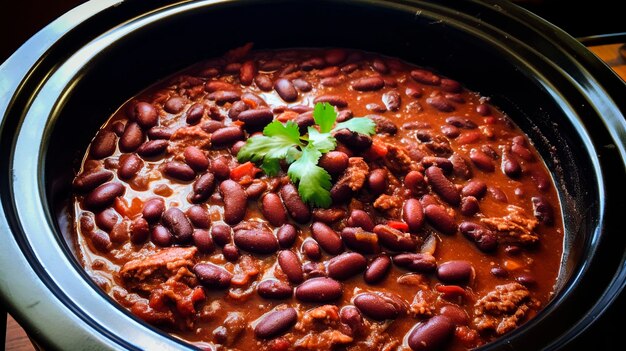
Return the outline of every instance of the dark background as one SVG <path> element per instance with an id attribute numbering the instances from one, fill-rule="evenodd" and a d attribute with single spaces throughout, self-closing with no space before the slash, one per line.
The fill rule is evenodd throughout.
<path id="1" fill-rule="evenodd" d="M 600 0 L 586 1 L 564 0 L 516 0 L 515 2 L 547 20 L 577 38 L 588 36 L 622 32 L 626 32 L 626 14 L 615 7 L 621 1 Z M 19 46 L 35 33 L 53 20 L 74 7 L 84 2 L 77 0 L 19 0 L 6 3 L 0 6 L 0 62 L 4 62 Z M 595 349 L 600 350 L 620 349 L 621 334 L 626 326 L 626 316 L 622 316 L 626 311 L 626 293 L 622 293 L 620 299 L 586 332 L 568 346 L 567 350 Z M 129 1 L 150 1 L 148 0 L 125 0 Z"/>

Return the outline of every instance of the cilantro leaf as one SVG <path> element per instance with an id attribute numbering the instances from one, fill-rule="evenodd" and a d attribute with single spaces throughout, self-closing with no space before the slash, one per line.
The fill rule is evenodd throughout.
<path id="1" fill-rule="evenodd" d="M 288 174 L 292 182 L 297 185 L 299 194 L 303 201 L 315 206 L 327 208 L 332 203 L 329 190 L 331 187 L 331 177 L 327 171 L 317 165 L 318 160 L 323 154 L 310 143 L 302 150 L 302 154 L 300 158 L 291 164 L 288 170 Z"/>
<path id="2" fill-rule="evenodd" d="M 354 132 L 360 133 L 372 136 L 371 135 L 375 134 L 375 129 L 376 125 L 372 119 L 365 117 L 360 118 L 353 118 L 347 121 L 339 123 L 335 126 L 332 131 L 336 131 L 342 129 L 348 129 Z"/>
<path id="3" fill-rule="evenodd" d="M 332 127 L 335 123 L 337 115 L 333 106 L 328 103 L 317 103 L 314 108 L 313 115 L 315 122 L 319 127 L 320 133 L 327 133 L 331 131 Z"/>
<path id="4" fill-rule="evenodd" d="M 308 127 L 308 131 L 309 143 L 311 144 L 318 150 L 322 153 L 325 153 L 335 149 L 336 145 L 336 139 L 329 133 L 321 133 L 313 127 Z"/>
<path id="5" fill-rule="evenodd" d="M 273 121 L 266 126 L 263 130 L 263 135 L 271 137 L 278 136 L 292 141 L 295 143 L 299 143 L 300 137 L 299 128 L 297 124 L 293 121 L 289 121 L 284 125 L 278 121 Z"/>

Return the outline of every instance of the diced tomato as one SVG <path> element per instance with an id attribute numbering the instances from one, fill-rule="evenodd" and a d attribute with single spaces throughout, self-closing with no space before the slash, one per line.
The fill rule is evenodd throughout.
<path id="1" fill-rule="evenodd" d="M 462 287 L 455 285 L 438 285 L 436 288 L 437 291 L 442 293 L 444 298 L 450 299 L 451 298 L 461 297 L 465 296 L 465 291 Z"/>
<path id="2" fill-rule="evenodd" d="M 258 106 L 256 101 L 252 100 L 253 99 L 242 98 L 241 100 L 252 109 L 254 109 Z"/>
<path id="3" fill-rule="evenodd" d="M 125 217 L 128 217 L 128 214 L 130 210 L 126 200 L 125 199 L 121 197 L 116 197 L 118 198 L 115 198 L 113 207 L 119 214 Z"/>
<path id="4" fill-rule="evenodd" d="M 384 145 L 380 143 L 374 142 L 369 149 L 365 152 L 364 156 L 369 160 L 374 160 L 378 159 L 383 158 L 385 157 L 388 151 L 387 147 Z"/>
<path id="5" fill-rule="evenodd" d="M 295 118 L 299 116 L 300 115 L 296 112 L 292 111 L 285 111 L 278 115 L 276 119 L 281 122 L 286 122 L 290 120 L 294 120 Z"/>
<path id="6" fill-rule="evenodd" d="M 206 296 L 204 292 L 204 289 L 200 287 L 195 287 L 192 293 L 191 300 L 194 304 L 198 302 L 203 301 L 206 299 Z"/>
<path id="7" fill-rule="evenodd" d="M 252 162 L 248 161 L 248 162 L 242 164 L 232 169 L 230 173 L 230 178 L 233 180 L 238 181 L 247 176 L 251 178 L 255 178 L 255 175 L 261 171 L 259 168 L 255 167 Z"/>
<path id="8" fill-rule="evenodd" d="M 395 221 L 391 220 L 387 222 L 387 225 L 393 228 L 404 232 L 408 232 L 409 228 L 407 223 L 400 221 Z"/>
<path id="9" fill-rule="evenodd" d="M 237 126 L 242 127 L 244 124 L 244 122 L 238 120 L 236 121 L 232 121 L 232 125 L 235 126 Z"/>

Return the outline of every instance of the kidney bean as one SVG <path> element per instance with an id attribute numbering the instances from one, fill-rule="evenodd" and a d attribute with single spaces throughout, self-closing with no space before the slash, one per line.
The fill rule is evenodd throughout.
<path id="1" fill-rule="evenodd" d="M 508 199 L 506 195 L 500 188 L 493 186 L 489 186 L 487 189 L 488 191 L 494 199 L 500 202 L 507 203 Z"/>
<path id="2" fill-rule="evenodd" d="M 234 181 L 228 179 L 221 183 L 219 189 L 224 201 L 224 219 L 227 224 L 235 224 L 241 221 L 245 217 L 247 206 L 247 194 L 241 185 Z"/>
<path id="3" fill-rule="evenodd" d="M 287 214 L 282 202 L 280 198 L 277 194 L 273 193 L 268 193 L 263 197 L 262 202 L 262 206 L 261 211 L 263 215 L 273 226 L 277 227 L 283 225 L 287 220 Z"/>
<path id="4" fill-rule="evenodd" d="M 478 213 L 480 209 L 478 200 L 474 197 L 472 196 L 462 197 L 460 211 L 463 215 L 468 216 L 472 216 L 477 213 Z"/>
<path id="5" fill-rule="evenodd" d="M 122 152 L 132 152 L 136 150 L 145 140 L 145 136 L 139 125 L 135 121 L 127 124 L 123 135 L 119 140 L 119 147 Z"/>
<path id="6" fill-rule="evenodd" d="M 139 217 L 131 221 L 129 231 L 130 229 L 130 239 L 133 244 L 141 244 L 145 242 L 148 238 L 150 234 L 149 224 L 143 217 Z"/>
<path id="7" fill-rule="evenodd" d="M 325 52 L 325 54 L 324 58 L 327 63 L 331 65 L 336 65 L 341 63 L 345 61 L 347 57 L 347 53 L 346 50 L 342 49 L 330 49 Z"/>
<path id="8" fill-rule="evenodd" d="M 469 316 L 465 310 L 455 305 L 444 305 L 440 310 L 440 314 L 447 317 L 457 326 L 462 325 L 467 325 L 469 322 Z"/>
<path id="9" fill-rule="evenodd" d="M 323 103 L 325 102 L 338 108 L 344 108 L 348 106 L 348 102 L 343 98 L 341 96 L 335 95 L 320 95 L 322 96 L 318 96 L 314 99 L 314 103 Z"/>
<path id="10" fill-rule="evenodd" d="M 198 263 L 193 267 L 193 271 L 196 275 L 201 284 L 205 287 L 209 289 L 223 289 L 228 287 L 234 275 L 222 267 L 209 263 Z"/>
<path id="11" fill-rule="evenodd" d="M 134 105 L 133 114 L 134 121 L 135 121 L 143 128 L 148 129 L 157 125 L 159 120 L 158 112 L 155 107 L 151 104 L 146 102 L 139 102 Z"/>
<path id="12" fill-rule="evenodd" d="M 184 109 L 186 103 L 185 99 L 179 96 L 172 96 L 165 102 L 164 106 L 164 110 L 169 113 L 176 114 L 180 112 Z"/>
<path id="13" fill-rule="evenodd" d="M 322 69 L 315 72 L 316 76 L 320 77 L 321 78 L 333 77 L 337 76 L 341 73 L 339 67 L 335 66 L 329 66 L 327 67 Z"/>
<path id="14" fill-rule="evenodd" d="M 460 83 L 456 81 L 451 79 L 444 78 L 440 80 L 442 81 L 441 82 L 440 86 L 443 91 L 454 93 L 458 93 L 462 91 L 462 87 Z"/>
<path id="15" fill-rule="evenodd" d="M 411 198 L 404 201 L 403 208 L 402 217 L 409 227 L 410 232 L 418 232 L 422 228 L 424 221 L 424 212 L 422 207 L 420 203 L 417 199 Z"/>
<path id="16" fill-rule="evenodd" d="M 256 74 L 256 67 L 255 62 L 251 60 L 246 60 L 241 66 L 239 73 L 240 83 L 243 85 L 247 86 L 251 84 Z"/>
<path id="17" fill-rule="evenodd" d="M 461 233 L 469 239 L 475 242 L 476 246 L 481 250 L 487 252 L 494 250 L 497 246 L 497 237 L 492 231 L 485 227 L 479 224 L 471 222 L 463 222 L 458 226 Z"/>
<path id="18" fill-rule="evenodd" d="M 475 274 L 475 272 L 471 262 L 467 261 L 459 260 L 454 260 L 452 261 L 448 261 L 440 265 L 437 269 L 437 276 L 439 280 L 446 284 L 460 285 L 464 285 L 468 284 Z"/>
<path id="19" fill-rule="evenodd" d="M 176 161 L 171 161 L 166 163 L 163 167 L 163 173 L 167 176 L 180 181 L 192 181 L 195 177 L 195 171 L 191 167 L 186 164 Z"/>
<path id="20" fill-rule="evenodd" d="M 203 207 L 198 205 L 194 205 L 187 209 L 186 214 L 189 219 L 194 226 L 198 228 L 207 229 L 210 227 L 211 221 L 209 212 Z"/>
<path id="21" fill-rule="evenodd" d="M 410 191 L 411 195 L 415 196 L 419 196 L 427 192 L 426 187 L 426 183 L 422 174 L 418 171 L 409 171 L 405 177 L 404 182 L 405 187 Z"/>
<path id="22" fill-rule="evenodd" d="M 262 74 L 255 76 L 254 80 L 256 84 L 259 89 L 266 92 L 272 90 L 273 86 L 273 82 L 272 81 L 267 75 Z"/>
<path id="23" fill-rule="evenodd" d="M 210 197 L 213 192 L 215 188 L 215 178 L 213 174 L 208 172 L 198 178 L 193 184 L 193 192 L 189 194 L 188 198 L 189 202 L 194 203 L 201 203 L 205 201 Z"/>
<path id="24" fill-rule="evenodd" d="M 279 228 L 276 234 L 279 244 L 280 248 L 290 248 L 294 244 L 297 237 L 297 231 L 296 227 L 291 224 L 287 223 Z"/>
<path id="25" fill-rule="evenodd" d="M 386 107 L 380 104 L 376 103 L 370 103 L 366 104 L 366 109 L 370 111 L 379 113 L 383 113 L 387 111 Z"/>
<path id="26" fill-rule="evenodd" d="M 427 320 L 427 321 L 416 324 L 413 329 L 409 332 L 407 340 L 409 347 L 414 351 L 433 351 L 442 349 L 449 341 L 453 337 L 455 326 L 453 322 L 448 317 L 441 315 L 436 315 Z"/>
<path id="27" fill-rule="evenodd" d="M 272 122 L 274 116 L 271 110 L 266 108 L 259 109 L 248 110 L 241 112 L 238 116 L 238 120 L 244 123 L 244 128 L 247 130 L 252 131 L 261 129 L 271 122 Z"/>
<path id="28" fill-rule="evenodd" d="M 124 180 L 132 178 L 143 168 L 144 163 L 142 159 L 135 154 L 124 154 L 119 157 L 119 167 L 117 172 L 119 178 Z"/>
<path id="29" fill-rule="evenodd" d="M 211 138 L 211 144 L 216 147 L 223 147 L 231 145 L 237 141 L 242 140 L 246 137 L 240 127 L 232 126 L 234 127 L 225 127 L 217 130 L 212 133 Z"/>
<path id="30" fill-rule="evenodd" d="M 365 330 L 365 325 L 360 311 L 356 307 L 351 305 L 348 305 L 343 307 L 340 311 L 339 315 L 341 323 L 347 327 L 348 331 L 348 335 L 355 337 L 363 334 Z"/>
<path id="31" fill-rule="evenodd" d="M 229 161 L 226 157 L 222 156 L 215 159 L 212 159 L 209 168 L 210 172 L 213 173 L 216 178 L 221 179 L 226 179 L 230 177 L 230 170 Z"/>
<path id="32" fill-rule="evenodd" d="M 499 278 L 507 278 L 509 275 L 508 271 L 501 267 L 497 266 L 490 269 L 490 272 L 494 277 Z"/>
<path id="33" fill-rule="evenodd" d="M 325 224 L 321 222 L 314 222 L 311 227 L 312 236 L 319 244 L 322 248 L 330 254 L 336 255 L 343 251 L 343 246 L 342 241 L 340 237 L 332 228 Z"/>
<path id="34" fill-rule="evenodd" d="M 91 144 L 90 149 L 90 156 L 95 159 L 102 159 L 111 156 L 115 152 L 116 146 L 117 137 L 114 132 L 104 130 L 100 130 L 96 135 Z"/>
<path id="35" fill-rule="evenodd" d="M 381 59 L 377 58 L 375 58 L 372 62 L 372 68 L 377 72 L 383 74 L 385 74 L 389 72 L 389 70 L 387 66 Z"/>
<path id="36" fill-rule="evenodd" d="M 535 196 L 531 198 L 533 209 L 533 213 L 539 222 L 546 225 L 552 225 L 554 222 L 554 211 L 551 205 L 544 197 L 539 195 L 540 196 Z"/>
<path id="37" fill-rule="evenodd" d="M 116 197 L 122 196 L 125 193 L 126 189 L 122 184 L 110 182 L 100 185 L 90 192 L 84 199 L 84 204 L 86 208 L 91 209 L 100 209 L 108 206 L 112 204 Z"/>
<path id="38" fill-rule="evenodd" d="M 102 170 L 97 170 L 88 172 L 84 172 L 77 176 L 74 180 L 72 185 L 74 190 L 77 192 L 85 193 L 94 189 L 98 186 L 113 179 L 113 173 L 104 169 L 100 169 Z"/>
<path id="39" fill-rule="evenodd" d="M 267 188 L 267 183 L 263 181 L 259 180 L 254 180 L 246 189 L 246 193 L 249 199 L 256 199 L 260 197 Z"/>
<path id="40" fill-rule="evenodd" d="M 460 130 L 456 127 L 451 125 L 442 125 L 440 129 L 443 134 L 447 137 L 451 139 L 457 138 L 460 134 Z"/>
<path id="41" fill-rule="evenodd" d="M 143 157 L 152 157 L 157 156 L 163 153 L 167 148 L 170 143 L 166 140 L 159 139 L 155 140 L 151 140 L 144 143 L 136 150 L 137 154 Z"/>
<path id="42" fill-rule="evenodd" d="M 151 241 L 156 245 L 162 247 L 170 247 L 173 243 L 174 239 L 170 231 L 165 227 L 157 223 L 152 229 L 151 234 Z"/>
<path id="43" fill-rule="evenodd" d="M 162 221 L 165 227 L 169 229 L 177 243 L 186 243 L 191 241 L 193 233 L 193 228 L 189 220 L 185 215 L 183 211 L 175 207 L 171 207 L 164 212 L 162 216 Z"/>
<path id="44" fill-rule="evenodd" d="M 270 339 L 283 334 L 286 332 L 296 324 L 298 315 L 294 308 L 288 308 L 281 310 L 276 310 L 268 313 L 261 317 L 261 319 L 254 329 L 255 336 L 260 339 Z"/>
<path id="45" fill-rule="evenodd" d="M 443 96 L 436 95 L 438 96 L 433 96 L 426 99 L 426 103 L 430 105 L 436 109 L 442 112 L 451 112 L 456 110 L 455 106 L 451 103 Z"/>
<path id="46" fill-rule="evenodd" d="M 236 90 L 235 86 L 229 83 L 216 80 L 212 80 L 214 81 L 207 81 L 204 88 L 207 92 L 211 93 L 219 91 L 234 91 Z"/>
<path id="47" fill-rule="evenodd" d="M 376 234 L 381 245 L 393 251 L 407 252 L 411 252 L 416 250 L 420 240 L 408 233 L 404 233 L 399 230 L 386 225 L 378 225 L 374 228 L 374 233 Z"/>
<path id="48" fill-rule="evenodd" d="M 388 186 L 387 179 L 387 170 L 383 168 L 379 168 L 371 171 L 369 175 L 367 181 L 368 187 L 373 195 L 379 195 L 385 192 Z"/>
<path id="49" fill-rule="evenodd" d="M 259 283 L 256 288 L 259 295 L 264 298 L 269 299 L 286 299 L 291 297 L 293 293 L 292 287 L 288 284 L 278 280 L 271 279 L 269 280 L 264 280 Z"/>
<path id="50" fill-rule="evenodd" d="M 164 127 L 157 126 L 151 128 L 147 131 L 148 137 L 153 140 L 169 140 L 173 134 L 174 131 L 168 128 Z"/>
<path id="51" fill-rule="evenodd" d="M 376 133 L 386 133 L 391 135 L 395 135 L 398 130 L 397 126 L 390 120 L 388 118 L 378 115 L 368 115 L 364 117 L 371 119 L 376 125 Z"/>
<path id="52" fill-rule="evenodd" d="M 311 214 L 308 206 L 304 203 L 300 197 L 296 188 L 292 183 L 288 183 L 283 186 L 280 191 L 280 195 L 286 208 L 290 215 L 296 222 L 301 223 L 306 223 L 310 220 Z"/>
<path id="53" fill-rule="evenodd" d="M 197 123 L 201 120 L 204 115 L 205 111 L 205 107 L 204 104 L 200 103 L 195 103 L 187 110 L 185 118 L 187 124 L 192 125 L 196 124 Z"/>
<path id="54" fill-rule="evenodd" d="M 537 280 L 531 275 L 526 273 L 522 273 L 516 277 L 515 280 L 526 287 L 531 288 L 537 285 Z"/>
<path id="55" fill-rule="evenodd" d="M 278 94 L 284 101 L 289 102 L 294 102 L 298 97 L 298 93 L 291 81 L 285 78 L 279 78 L 274 84 L 274 88 Z"/>
<path id="56" fill-rule="evenodd" d="M 121 121 L 117 121 L 108 126 L 108 129 L 114 133 L 115 133 L 115 135 L 119 137 L 124 134 L 123 133 L 125 128 L 125 123 L 124 123 Z"/>
<path id="57" fill-rule="evenodd" d="M 425 273 L 429 273 L 435 271 L 436 267 L 436 261 L 434 257 L 430 254 L 424 253 L 403 253 L 393 257 L 393 263 L 398 266 L 409 270 L 414 272 Z"/>
<path id="58" fill-rule="evenodd" d="M 340 142 L 352 150 L 357 151 L 364 151 L 371 147 L 373 141 L 371 137 L 367 135 L 358 133 L 345 128 L 339 130 L 335 132 L 333 136 Z"/>
<path id="59" fill-rule="evenodd" d="M 491 158 L 486 154 L 482 151 L 474 148 L 470 150 L 470 158 L 473 163 L 480 169 L 486 172 L 494 172 L 495 167 Z"/>
<path id="60" fill-rule="evenodd" d="M 200 172 L 207 170 L 209 165 L 209 161 L 207 157 L 204 152 L 195 146 L 189 146 L 184 149 L 183 155 L 186 163 L 194 170 Z"/>
<path id="61" fill-rule="evenodd" d="M 88 238 L 90 239 L 92 244 L 96 249 L 98 251 L 105 253 L 111 251 L 112 243 L 108 234 L 103 231 L 99 230 L 95 230 L 95 231 L 88 233 Z"/>
<path id="62" fill-rule="evenodd" d="M 400 108 L 401 104 L 401 98 L 400 94 L 396 91 L 394 89 L 383 94 L 382 100 L 388 110 L 392 111 L 396 111 Z"/>
<path id="63" fill-rule="evenodd" d="M 427 168 L 425 173 L 428 178 L 428 182 L 432 189 L 436 193 L 445 201 L 450 204 L 455 206 L 460 204 L 460 193 L 453 183 L 446 178 L 441 168 L 434 166 L 430 166 L 432 167 Z"/>
<path id="64" fill-rule="evenodd" d="M 214 100 L 217 105 L 221 106 L 227 103 L 232 103 L 236 101 L 240 100 L 241 96 L 238 92 L 230 91 L 218 91 L 211 93 L 207 96 L 209 100 Z"/>
<path id="65" fill-rule="evenodd" d="M 233 244 L 229 243 L 225 245 L 224 246 L 222 250 L 222 254 L 226 260 L 230 262 L 234 262 L 238 260 L 240 256 L 240 252 L 237 246 Z"/>
<path id="66" fill-rule="evenodd" d="M 283 63 L 283 61 L 275 59 L 271 59 L 266 61 L 262 61 L 259 65 L 259 69 L 263 71 L 274 71 L 282 67 Z"/>
<path id="67" fill-rule="evenodd" d="M 250 252 L 260 254 L 270 254 L 276 252 L 278 249 L 278 242 L 272 231 L 265 229 L 248 229 L 246 230 L 237 230 L 234 234 L 234 242 L 237 247 Z"/>
<path id="68" fill-rule="evenodd" d="M 113 208 L 108 208 L 100 212 L 95 215 L 95 222 L 99 228 L 107 232 L 110 232 L 114 225 L 117 224 L 121 217 Z"/>
<path id="69" fill-rule="evenodd" d="M 450 125 L 460 128 L 465 129 L 475 129 L 478 127 L 477 124 L 470 120 L 457 116 L 452 116 L 446 118 L 445 122 Z"/>
<path id="70" fill-rule="evenodd" d="M 359 65 L 358 65 L 354 63 L 350 63 L 341 67 L 341 71 L 346 74 L 349 74 L 355 71 L 359 68 Z"/>
<path id="71" fill-rule="evenodd" d="M 293 252 L 288 250 L 284 250 L 278 253 L 278 263 L 280 267 L 287 277 L 290 283 L 295 284 L 299 284 L 304 280 L 304 276 L 301 263 L 299 257 Z"/>
<path id="72" fill-rule="evenodd" d="M 534 182 L 535 183 L 538 190 L 542 192 L 546 192 L 550 187 L 551 182 L 550 184 L 549 176 L 542 172 L 538 170 L 532 170 L 530 173 L 531 178 Z"/>
<path id="73" fill-rule="evenodd" d="M 299 79 L 294 79 L 292 82 L 295 87 L 302 92 L 308 92 L 312 90 L 312 86 L 310 83 L 303 79 L 301 79 L 297 78 Z"/>
<path id="74" fill-rule="evenodd" d="M 327 209 L 317 208 L 312 212 L 312 217 L 313 221 L 319 221 L 325 223 L 329 225 L 337 222 L 341 220 L 345 217 L 346 211 L 342 208 L 336 207 L 332 207 Z"/>
<path id="75" fill-rule="evenodd" d="M 366 254 L 370 254 L 379 252 L 380 250 L 378 243 L 378 239 L 377 235 L 371 232 L 363 230 L 361 227 L 345 227 L 341 233 L 341 239 L 344 244 L 351 249 L 360 253 Z"/>
<path id="76" fill-rule="evenodd" d="M 165 210 L 165 201 L 161 198 L 151 198 L 145 202 L 142 211 L 142 216 L 149 222 L 155 222 L 159 220 Z"/>
<path id="77" fill-rule="evenodd" d="M 320 69 L 324 67 L 325 67 L 326 63 L 323 58 L 319 57 L 314 57 L 312 58 L 307 60 L 301 63 L 301 69 L 305 71 L 310 71 L 314 69 Z"/>
<path id="78" fill-rule="evenodd" d="M 465 98 L 460 94 L 446 93 L 444 96 L 447 100 L 462 104 L 466 102 Z"/>
<path id="79" fill-rule="evenodd" d="M 442 157 L 428 156 L 426 156 L 421 159 L 421 163 L 423 164 L 424 168 L 428 168 L 432 166 L 435 166 L 441 168 L 445 173 L 449 173 L 453 170 L 453 166 L 451 161 L 449 159 Z"/>
<path id="80" fill-rule="evenodd" d="M 213 252 L 215 248 L 210 232 L 207 230 L 201 229 L 197 229 L 193 231 L 192 240 L 193 238 L 193 244 L 197 247 L 200 252 L 207 253 Z"/>
<path id="81" fill-rule="evenodd" d="M 352 82 L 351 85 L 354 90 L 361 91 L 375 91 L 381 89 L 384 85 L 384 81 L 381 77 L 377 76 L 373 76 L 369 77 L 360 78 Z"/>
<path id="82" fill-rule="evenodd" d="M 511 178 L 515 179 L 519 177 L 522 173 L 522 169 L 520 163 L 516 160 L 507 152 L 503 152 L 501 162 L 501 171 L 506 175 Z"/>
<path id="83" fill-rule="evenodd" d="M 310 260 L 314 260 L 315 261 L 320 259 L 322 254 L 321 255 L 321 250 L 319 245 L 316 241 L 311 239 L 308 239 L 303 242 L 301 250 Z"/>
<path id="84" fill-rule="evenodd" d="M 343 76 L 339 77 L 330 77 L 322 78 L 319 83 L 323 86 L 328 87 L 334 87 L 338 86 L 344 82 L 345 78 Z"/>
<path id="85" fill-rule="evenodd" d="M 467 179 L 471 178 L 472 174 L 471 170 L 468 164 L 465 159 L 461 156 L 456 153 L 449 157 L 452 164 L 453 170 L 454 175 L 463 179 Z"/>
<path id="86" fill-rule="evenodd" d="M 249 106 L 244 102 L 240 100 L 233 103 L 230 108 L 228 112 L 228 116 L 233 120 L 237 120 L 239 116 L 240 113 L 249 109 Z"/>
<path id="87" fill-rule="evenodd" d="M 330 151 L 330 152 L 323 154 L 319 160 L 318 165 L 323 168 L 327 171 L 332 175 L 337 175 L 342 173 L 348 166 L 349 157 L 346 153 L 339 151 Z"/>
<path id="88" fill-rule="evenodd" d="M 83 212 L 80 216 L 79 223 L 79 227 L 82 232 L 85 233 L 93 232 L 96 228 L 94 217 L 93 213 L 89 212 Z"/>
<path id="89" fill-rule="evenodd" d="M 341 283 L 333 279 L 324 277 L 318 277 L 307 280 L 295 289 L 295 298 L 304 302 L 312 302 L 316 303 L 329 302 L 337 299 L 342 296 L 343 291 Z"/>
<path id="90" fill-rule="evenodd" d="M 534 156 L 530 150 L 523 144 L 518 143 L 514 143 L 511 147 L 511 149 L 512 153 L 516 155 L 526 161 L 530 162 L 534 161 Z"/>
<path id="91" fill-rule="evenodd" d="M 371 231 L 374 227 L 374 223 L 369 214 L 362 210 L 356 209 L 351 212 L 350 216 L 347 221 L 347 226 L 352 227 L 360 227 L 367 231 Z"/>
<path id="92" fill-rule="evenodd" d="M 485 182 L 480 180 L 474 179 L 468 182 L 462 189 L 462 196 L 472 196 L 478 199 L 482 198 L 486 194 L 487 190 L 487 186 Z"/>
<path id="93" fill-rule="evenodd" d="M 373 320 L 380 321 L 397 318 L 401 312 L 397 306 L 378 295 L 371 293 L 363 293 L 356 296 L 353 300 L 354 305 L 365 315 Z"/>
<path id="94" fill-rule="evenodd" d="M 449 214 L 443 207 L 435 205 L 429 205 L 424 208 L 424 213 L 426 218 L 431 225 L 437 230 L 445 234 L 453 234 L 456 232 L 457 228 L 454 217 Z"/>
<path id="95" fill-rule="evenodd" d="M 214 243 L 220 246 L 223 246 L 231 242 L 231 227 L 225 224 L 221 223 L 217 223 L 212 226 L 211 231 L 211 235 Z"/>
<path id="96" fill-rule="evenodd" d="M 441 78 L 437 75 L 432 72 L 426 70 L 420 69 L 415 69 L 410 72 L 411 77 L 416 81 L 423 84 L 432 85 L 439 85 L 441 82 Z"/>
<path id="97" fill-rule="evenodd" d="M 367 261 L 363 255 L 353 252 L 344 253 L 331 259 L 328 264 L 328 276 L 337 280 L 345 280 L 364 271 L 367 265 Z"/>
<path id="98" fill-rule="evenodd" d="M 387 255 L 383 255 L 374 259 L 367 268 L 364 274 L 364 279 L 366 283 L 371 284 L 376 284 L 380 282 L 385 279 L 389 272 L 391 268 L 391 260 Z"/>

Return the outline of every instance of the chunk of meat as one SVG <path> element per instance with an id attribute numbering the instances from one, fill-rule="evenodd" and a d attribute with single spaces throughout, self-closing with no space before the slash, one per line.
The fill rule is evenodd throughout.
<path id="1" fill-rule="evenodd" d="M 317 307 L 307 311 L 304 313 L 300 323 L 296 327 L 296 329 L 305 330 L 311 330 L 315 323 L 331 324 L 332 325 L 336 323 L 339 319 L 339 310 L 337 306 L 333 305 L 322 305 L 324 306 Z"/>
<path id="2" fill-rule="evenodd" d="M 473 321 L 474 326 L 479 332 L 491 330 L 501 335 L 517 327 L 523 320 L 529 310 L 538 307 L 539 302 L 531 298 L 528 289 L 516 282 L 503 285 L 496 286 L 495 289 L 477 301 L 474 306 L 474 313 L 475 317 Z"/>
<path id="3" fill-rule="evenodd" d="M 410 305 L 409 310 L 409 314 L 414 317 L 428 317 L 433 315 L 435 311 L 435 306 L 438 297 L 439 296 L 430 290 L 419 290 L 414 297 L 414 298 Z"/>
<path id="4" fill-rule="evenodd" d="M 399 218 L 401 213 L 401 209 L 403 204 L 403 201 L 401 197 L 393 195 L 382 194 L 375 200 L 373 204 L 374 208 L 386 214 L 390 218 Z"/>
<path id="5" fill-rule="evenodd" d="M 338 345 L 348 344 L 352 342 L 353 338 L 337 330 L 327 329 L 320 333 L 312 332 L 297 340 L 294 344 L 295 349 L 300 350 L 332 350 Z"/>
<path id="6" fill-rule="evenodd" d="M 197 252 L 197 247 L 171 247 L 162 249 L 151 255 L 144 258 L 132 260 L 126 263 L 120 270 L 119 275 L 130 289 L 138 289 L 144 291 L 151 291 L 157 286 L 164 283 L 168 278 L 176 276 L 183 267 L 188 273 L 190 268 L 195 264 L 194 259 Z"/>
<path id="7" fill-rule="evenodd" d="M 369 168 L 368 164 L 364 161 L 362 157 L 351 157 L 349 160 L 349 164 L 347 169 L 346 169 L 341 177 L 337 182 L 335 186 L 340 187 L 348 186 L 352 191 L 357 192 L 362 188 L 369 173 Z"/>
<path id="8" fill-rule="evenodd" d="M 405 148 L 391 144 L 386 143 L 387 153 L 384 159 L 387 168 L 394 173 L 399 174 L 404 174 L 411 170 L 412 160 Z"/>
<path id="9" fill-rule="evenodd" d="M 515 243 L 525 245 L 536 243 L 539 239 L 538 235 L 532 231 L 539 224 L 537 220 L 526 215 L 524 210 L 518 206 L 510 205 L 506 208 L 510 213 L 503 217 L 494 217 L 482 218 L 481 222 L 497 234 L 499 242 L 508 243 Z"/>
<path id="10" fill-rule="evenodd" d="M 195 146 L 201 149 L 209 149 L 211 145 L 210 139 L 211 135 L 202 129 L 200 125 L 194 125 L 196 126 L 183 127 L 178 129 L 172 134 L 168 148 L 168 153 L 176 155 L 182 155 L 185 148 L 189 146 Z"/>

